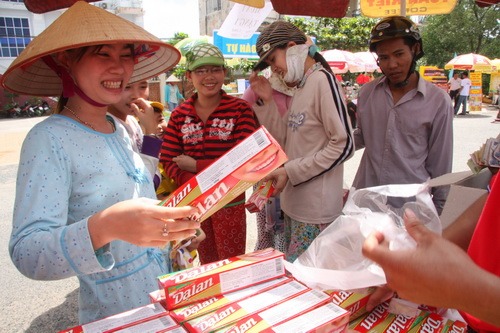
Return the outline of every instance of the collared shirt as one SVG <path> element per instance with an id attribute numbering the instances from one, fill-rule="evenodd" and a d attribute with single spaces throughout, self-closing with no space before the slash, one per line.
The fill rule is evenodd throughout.
<path id="1" fill-rule="evenodd" d="M 355 131 L 356 149 L 365 148 L 353 185 L 356 189 L 389 184 L 401 184 L 422 183 L 430 179 L 451 172 L 452 164 L 453 135 L 452 131 L 453 111 L 451 100 L 444 90 L 437 87 L 419 77 L 417 88 L 408 92 L 395 104 L 385 76 L 366 84 L 360 91 L 358 102 L 358 127 Z M 437 187 L 432 190 L 434 204 L 440 213 L 447 197 L 448 187 Z"/>

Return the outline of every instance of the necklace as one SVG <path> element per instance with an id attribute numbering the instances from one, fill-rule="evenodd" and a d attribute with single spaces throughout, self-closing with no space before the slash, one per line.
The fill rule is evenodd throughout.
<path id="1" fill-rule="evenodd" d="M 77 120 L 86 126 L 90 128 L 95 131 L 97 131 L 95 127 L 91 124 L 88 122 L 83 120 L 78 116 L 76 112 L 75 112 L 71 109 L 65 105 L 64 108 L 65 109 L 69 111 Z M 107 118 L 107 122 L 111 125 L 113 133 L 115 131 L 115 127 L 113 123 L 108 119 Z"/>

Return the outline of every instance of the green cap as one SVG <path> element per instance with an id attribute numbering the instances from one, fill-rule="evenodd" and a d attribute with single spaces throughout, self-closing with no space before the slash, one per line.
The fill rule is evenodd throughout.
<path id="1" fill-rule="evenodd" d="M 207 65 L 220 66 L 225 66 L 225 63 L 223 55 L 219 48 L 212 44 L 207 43 L 204 43 L 193 46 L 186 54 L 186 66 L 189 71 L 191 71 L 199 67 Z"/>

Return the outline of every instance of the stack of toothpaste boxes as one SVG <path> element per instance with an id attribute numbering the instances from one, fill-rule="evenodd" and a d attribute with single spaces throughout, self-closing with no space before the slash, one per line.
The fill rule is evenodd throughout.
<path id="1" fill-rule="evenodd" d="M 151 304 L 100 320 L 63 331 L 60 333 L 135 332 L 304 332 L 343 332 L 347 329 L 349 321 L 349 312 L 334 304 L 332 295 L 310 288 L 284 273 L 283 253 L 270 248 L 158 277 L 159 290 L 150 294 Z"/>
<path id="2" fill-rule="evenodd" d="M 327 332 L 344 333 L 349 329 L 363 333 L 466 333 L 467 325 L 460 321 L 447 319 L 433 311 L 418 310 L 414 315 L 391 314 L 389 303 L 383 303 L 370 312 L 366 312 L 366 303 L 373 290 L 324 292 L 310 288 L 285 273 L 283 262 L 283 253 L 270 248 L 158 277 L 159 290 L 150 293 L 151 304 L 109 317 L 95 322 L 71 328 L 59 333 L 94 333 L 201 332 L 218 332 L 231 333 L 254 332 L 281 332 L 285 333 L 304 332 Z"/>

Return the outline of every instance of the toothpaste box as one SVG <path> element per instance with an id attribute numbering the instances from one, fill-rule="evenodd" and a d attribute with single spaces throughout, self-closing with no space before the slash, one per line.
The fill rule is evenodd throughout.
<path id="1" fill-rule="evenodd" d="M 264 207 L 266 203 L 275 191 L 274 181 L 269 180 L 264 182 L 260 182 L 256 190 L 252 194 L 245 204 L 245 208 L 251 213 L 257 213 L 261 211 Z"/>
<path id="2" fill-rule="evenodd" d="M 414 325 L 420 321 L 421 315 L 412 316 L 400 314 L 394 314 L 389 311 L 390 307 L 389 302 L 384 302 L 369 313 L 350 323 L 350 328 L 360 333 L 381 333 L 385 332 L 390 333 L 402 333 L 409 332 Z"/>
<path id="3" fill-rule="evenodd" d="M 158 303 L 154 303 L 121 313 L 93 322 L 71 328 L 60 332 L 61 333 L 94 333 L 113 332 L 123 328 L 135 325 L 158 318 L 168 316 L 168 311 Z"/>
<path id="4" fill-rule="evenodd" d="M 292 332 L 309 333 L 343 333 L 347 331 L 349 319 L 349 312 L 330 302 L 280 324 L 260 331 L 263 333 L 288 333 Z"/>
<path id="5" fill-rule="evenodd" d="M 159 204 L 163 206 L 172 207 L 191 205 L 199 208 L 199 212 L 191 218 L 202 221 L 233 200 L 247 189 L 284 163 L 288 159 L 278 143 L 262 125 L 251 135 L 231 149 L 175 191 L 166 199 Z"/>
<path id="6" fill-rule="evenodd" d="M 297 281 L 293 280 L 289 282 L 243 300 L 229 304 L 214 311 L 184 323 L 184 327 L 190 332 L 195 332 L 199 333 L 212 332 L 260 311 L 261 311 L 297 296 L 310 290 L 311 289 Z"/>
<path id="7" fill-rule="evenodd" d="M 436 313 L 423 313 L 418 319 L 410 330 L 410 333 L 467 333 L 467 325 L 465 322 L 452 320 L 446 318 Z"/>
<path id="8" fill-rule="evenodd" d="M 284 276 L 285 277 L 278 278 L 229 293 L 222 295 L 212 297 L 206 300 L 195 303 L 181 308 L 175 309 L 170 312 L 171 316 L 180 323 L 187 321 L 216 310 L 221 307 L 246 298 L 270 289 L 282 284 L 289 282 L 291 278 Z"/>
<path id="9" fill-rule="evenodd" d="M 185 306 L 215 296 L 238 290 L 273 279 L 284 276 L 285 274 L 283 253 L 271 248 L 269 248 L 242 255 L 168 274 L 158 277 L 159 287 L 165 290 L 165 302 L 168 309 L 173 309 Z"/>
<path id="10" fill-rule="evenodd" d="M 331 294 L 333 303 L 350 312 L 350 321 L 354 320 L 367 313 L 366 308 L 369 298 L 376 288 L 372 287 L 367 288 L 349 291 L 331 291 L 326 293 Z"/>
<path id="11" fill-rule="evenodd" d="M 133 323 L 126 325 L 114 328 L 104 332 L 105 333 L 149 333 L 172 332 L 187 332 L 177 324 L 174 319 L 167 314 L 158 318 L 153 319 L 138 323 Z"/>
<path id="12" fill-rule="evenodd" d="M 281 303 L 268 309 L 242 319 L 216 332 L 219 333 L 237 333 L 241 332 L 250 333 L 258 333 L 265 329 L 284 322 L 322 305 L 330 302 L 331 298 L 324 292 L 316 290 L 310 290 L 306 292 Z"/>

